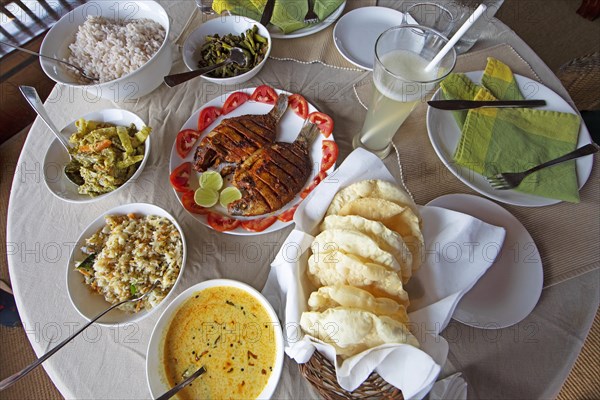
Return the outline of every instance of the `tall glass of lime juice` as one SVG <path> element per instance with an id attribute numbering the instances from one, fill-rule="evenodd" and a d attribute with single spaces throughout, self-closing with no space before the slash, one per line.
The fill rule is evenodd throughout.
<path id="1" fill-rule="evenodd" d="M 456 53 L 452 49 L 432 70 L 426 70 L 426 67 L 448 41 L 446 37 L 433 29 L 416 25 L 400 25 L 387 30 L 380 35 L 375 45 L 375 57 L 373 73 L 373 92 L 364 124 L 360 132 L 353 140 L 354 147 L 363 147 L 384 159 L 390 153 L 392 139 L 400 127 L 419 103 L 424 101 L 428 93 L 453 70 L 456 62 Z"/>

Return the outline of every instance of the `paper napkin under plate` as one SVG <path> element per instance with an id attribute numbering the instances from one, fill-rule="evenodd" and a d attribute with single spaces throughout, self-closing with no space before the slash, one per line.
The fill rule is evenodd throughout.
<path id="1" fill-rule="evenodd" d="M 517 108 L 504 109 L 496 108 L 484 108 L 454 113 L 455 118 L 462 129 L 462 135 L 454 155 L 454 160 L 460 165 L 487 177 L 504 172 L 521 172 L 547 161 L 561 156 L 574 150 L 578 141 L 580 118 L 575 114 L 533 109 Z M 488 62 L 482 78 L 482 85 L 476 85 L 463 74 L 451 74 L 440 84 L 445 99 L 482 100 L 524 100 L 510 68 L 496 59 L 488 58 Z M 527 178 L 516 190 L 526 193 L 571 202 L 579 202 L 579 192 L 575 161 L 570 161 L 565 163 L 538 171 Z"/>
<path id="2" fill-rule="evenodd" d="M 342 188 L 364 179 L 378 179 L 396 183 L 394 179 L 378 157 L 362 149 L 358 149 L 351 153 L 335 173 L 320 184 L 299 207 L 295 215 L 296 228 L 287 238 L 274 260 L 263 293 L 278 312 L 283 324 L 286 353 L 299 363 L 307 363 L 316 348 L 335 365 L 338 382 L 342 388 L 351 391 L 360 386 L 374 370 L 386 381 L 401 389 L 406 399 L 421 398 L 431 389 L 447 357 L 448 344 L 439 334 L 447 325 L 459 300 L 491 266 L 504 241 L 505 229 L 488 224 L 467 215 L 435 207 L 421 207 L 426 258 L 423 264 L 406 287 L 411 303 L 409 313 L 411 331 L 422 345 L 420 349 L 409 345 L 390 344 L 379 346 L 344 360 L 336 356 L 333 347 L 303 333 L 300 327 L 300 316 L 307 308 L 307 300 L 313 288 L 306 275 L 310 245 L 321 221 L 333 197 Z"/>

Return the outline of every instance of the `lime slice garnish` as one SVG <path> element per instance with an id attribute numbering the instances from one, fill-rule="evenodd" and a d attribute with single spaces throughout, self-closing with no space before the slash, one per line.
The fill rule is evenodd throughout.
<path id="1" fill-rule="evenodd" d="M 219 173 L 215 171 L 207 171 L 201 174 L 199 183 L 201 188 L 207 189 L 211 189 L 217 191 L 221 189 L 223 185 L 223 179 Z"/>
<path id="2" fill-rule="evenodd" d="M 223 207 L 227 207 L 230 203 L 236 200 L 242 199 L 242 195 L 240 191 L 235 187 L 226 187 L 220 194 L 220 203 Z"/>
<path id="3" fill-rule="evenodd" d="M 194 197 L 194 201 L 199 205 L 206 208 L 211 207 L 215 205 L 219 199 L 219 194 L 216 190 L 204 188 L 198 188 L 195 192 Z"/>

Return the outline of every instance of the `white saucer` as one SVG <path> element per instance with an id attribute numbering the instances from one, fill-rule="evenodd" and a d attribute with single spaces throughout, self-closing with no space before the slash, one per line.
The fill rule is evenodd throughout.
<path id="1" fill-rule="evenodd" d="M 347 13 L 339 20 L 334 29 L 333 36 L 336 47 L 343 57 L 351 63 L 361 68 L 368 70 L 372 70 L 375 56 L 374 50 L 376 41 L 380 34 L 392 27 L 402 24 L 403 13 L 390 8 L 376 6 L 359 8 Z"/>
<path id="2" fill-rule="evenodd" d="M 540 256 L 534 241 L 525 228 L 515 217 L 502 207 L 491 201 L 477 196 L 465 194 L 450 194 L 433 200 L 426 205 L 444 208 L 473 216 L 487 223 L 506 228 L 506 236 L 503 247 L 495 262 L 476 284 L 461 300 L 457 306 L 453 316 L 458 321 L 470 326 L 486 329 L 497 329 L 509 327 L 523 320 L 535 307 L 541 294 L 543 283 L 543 270 Z M 495 256 L 496 246 L 483 243 L 477 247 L 490 252 L 490 257 Z"/>

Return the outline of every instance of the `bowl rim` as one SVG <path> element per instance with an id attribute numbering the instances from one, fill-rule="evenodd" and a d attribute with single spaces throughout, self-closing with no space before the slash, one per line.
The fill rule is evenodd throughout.
<path id="1" fill-rule="evenodd" d="M 143 3 L 149 5 L 153 10 L 159 14 L 163 14 L 167 23 L 166 27 L 158 21 L 153 19 L 156 22 L 162 25 L 165 29 L 165 38 L 159 48 L 149 60 L 139 68 L 125 75 L 111 81 L 101 82 L 90 84 L 83 84 L 72 82 L 67 82 L 59 79 L 53 74 L 49 73 L 45 66 L 52 62 L 40 57 L 40 64 L 46 76 L 58 83 L 74 87 L 85 88 L 96 87 L 124 82 L 129 78 L 147 68 L 164 50 L 164 48 L 171 45 L 169 37 L 171 30 L 171 18 L 162 5 L 154 0 L 141 1 L 139 0 L 131 0 L 132 3 Z M 50 42 L 49 38 L 53 35 L 53 30 L 57 29 L 71 15 L 75 15 L 76 12 L 85 7 L 89 7 L 89 3 L 84 3 L 64 15 L 49 29 L 41 43 L 39 53 L 45 56 L 44 51 Z M 75 26 L 75 32 L 78 30 L 81 25 Z M 86 19 L 90 15 L 86 14 Z M 114 2 L 109 3 L 114 5 Z M 101 4 L 104 2 L 98 2 Z"/>
<path id="2" fill-rule="evenodd" d="M 199 31 L 207 29 L 224 21 L 233 21 L 234 25 L 241 24 L 240 20 L 243 22 L 258 26 L 261 36 L 264 32 L 268 41 L 268 47 L 265 56 L 261 62 L 250 70 L 242 74 L 225 78 L 217 78 L 203 75 L 200 77 L 214 83 L 227 83 L 228 80 L 237 80 L 247 76 L 252 73 L 256 74 L 265 64 L 270 55 L 273 43 L 272 42 L 272 38 L 267 28 L 259 22 L 247 17 L 245 17 L 234 15 L 221 15 L 221 16 L 207 21 L 192 31 L 185 40 L 182 47 L 182 59 L 184 64 L 188 70 L 193 71 L 198 68 L 192 69 L 188 64 L 188 60 L 186 57 L 186 50 L 190 48 L 191 44 L 191 38 Z M 249 76 L 249 79 L 253 76 Z"/>
<path id="3" fill-rule="evenodd" d="M 231 279 L 226 279 L 221 278 L 207 280 L 197 283 L 188 288 L 177 296 L 164 310 L 159 317 L 153 328 L 147 348 L 146 355 L 146 377 L 148 388 L 152 396 L 159 396 L 163 393 L 153 393 L 150 375 L 149 374 L 151 358 L 150 355 L 153 350 L 162 350 L 163 340 L 169 327 L 176 313 L 185 301 L 189 300 L 193 294 L 206 289 L 214 287 L 225 286 L 237 288 L 243 290 L 255 298 L 265 309 L 274 325 L 275 333 L 276 350 L 274 367 L 264 389 L 257 397 L 258 399 L 271 398 L 278 386 L 283 369 L 285 352 L 284 347 L 284 341 L 281 323 L 278 316 L 273 307 L 264 295 L 247 283 Z M 164 372 L 161 367 L 162 363 L 160 351 L 156 351 L 159 364 L 160 372 Z M 160 333 L 158 330 L 160 325 L 164 325 Z"/>
<path id="4" fill-rule="evenodd" d="M 142 172 L 145 167 L 150 154 L 151 140 L 152 133 L 145 139 L 144 157 L 140 163 L 135 173 L 124 183 L 113 191 L 93 197 L 86 195 L 81 195 L 82 199 L 71 199 L 63 197 L 50 188 L 46 174 L 46 169 L 47 161 L 50 150 L 51 147 L 56 144 L 62 148 L 62 144 L 58 143 L 58 139 L 54 137 L 46 149 L 43 161 L 43 165 L 44 169 L 43 173 L 44 177 L 44 182 L 47 188 L 54 196 L 63 201 L 70 203 L 79 204 L 92 203 L 105 198 L 119 191 L 125 187 L 130 183 L 140 177 Z M 129 114 L 142 122 L 144 126 L 148 126 L 144 120 L 140 116 L 133 112 L 125 109 L 115 108 L 107 108 L 94 111 L 90 111 L 83 116 L 72 121 L 59 130 L 62 136 L 66 136 L 64 132 L 68 127 L 75 124 L 81 118 L 88 120 L 91 120 L 90 116 L 97 114 L 102 114 L 115 111 Z M 99 121 L 103 122 L 107 121 Z"/>
<path id="5" fill-rule="evenodd" d="M 157 210 L 165 214 L 167 219 L 176 227 L 180 235 L 182 243 L 182 260 L 178 276 L 170 291 L 161 302 L 149 311 L 143 310 L 133 315 L 132 319 L 126 321 L 109 323 L 99 320 L 94 323 L 104 327 L 127 326 L 139 322 L 150 315 L 154 314 L 157 309 L 170 302 L 184 272 L 187 259 L 187 245 L 183 229 L 173 215 L 161 207 L 150 203 L 127 203 L 112 208 L 103 212 L 88 224 L 80 233 L 70 254 L 66 270 L 66 280 L 67 292 L 70 303 L 80 316 L 89 321 L 95 316 L 90 317 L 82 312 L 76 303 L 70 288 L 69 280 L 74 271 L 75 254 L 81 247 L 87 237 L 84 237 L 85 233 L 91 230 L 93 226 L 101 223 L 107 215 L 119 213 L 128 213 L 127 209 L 146 208 Z M 138 213 L 145 216 L 157 214 L 151 212 L 147 213 Z M 97 294 L 90 292 L 89 296 L 96 296 Z M 108 309 L 111 304 L 105 301 Z M 82 281 L 80 285 L 85 285 Z"/>

